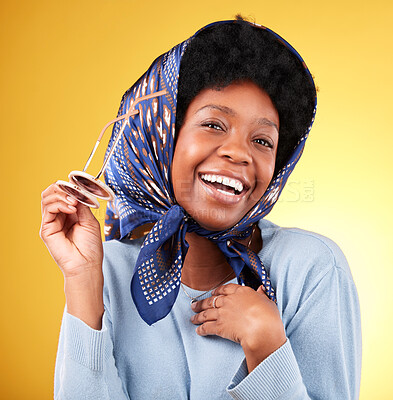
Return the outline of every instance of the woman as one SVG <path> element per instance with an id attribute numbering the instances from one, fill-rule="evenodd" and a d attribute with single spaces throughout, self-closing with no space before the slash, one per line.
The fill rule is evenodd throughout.
<path id="1" fill-rule="evenodd" d="M 107 240 L 103 254 L 98 223 L 89 210 L 54 185 L 43 192 L 41 236 L 65 276 L 66 304 L 56 365 L 55 398 L 134 399 L 223 399 L 232 397 L 240 399 L 351 399 L 358 398 L 361 354 L 360 321 L 356 290 L 344 256 L 335 244 L 321 236 L 296 229 L 283 229 L 262 219 L 271 209 L 302 152 L 315 112 L 315 89 L 313 81 L 301 58 L 290 45 L 271 31 L 241 20 L 213 23 L 157 59 L 150 68 L 123 97 L 119 114 L 124 114 L 135 108 L 139 114 L 129 119 L 127 126 L 119 121 L 115 127 L 109 147 L 120 137 L 106 169 L 106 181 L 117 197 L 108 205 L 106 223 Z M 141 101 L 145 95 L 162 92 L 166 94 Z"/>

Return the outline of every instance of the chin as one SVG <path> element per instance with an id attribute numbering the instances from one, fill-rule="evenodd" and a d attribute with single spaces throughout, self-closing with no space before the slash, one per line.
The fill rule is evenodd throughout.
<path id="1" fill-rule="evenodd" d="M 215 218 L 206 218 L 201 217 L 202 210 L 197 213 L 193 213 L 194 215 L 190 214 L 193 219 L 203 228 L 214 232 L 218 232 L 226 230 L 234 226 L 238 221 L 238 220 L 231 222 L 225 215 L 225 210 L 214 210 L 209 213 L 215 213 Z M 218 214 L 222 214 L 219 216 L 222 218 L 217 218 Z"/>

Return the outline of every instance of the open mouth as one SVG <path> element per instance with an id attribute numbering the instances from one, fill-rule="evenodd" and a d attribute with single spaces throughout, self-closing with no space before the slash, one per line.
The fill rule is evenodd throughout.
<path id="1" fill-rule="evenodd" d="M 243 184 L 242 182 L 236 179 L 230 178 L 225 176 L 214 174 L 200 174 L 201 180 L 207 185 L 213 188 L 219 192 L 225 194 L 225 195 L 238 196 L 246 192 L 247 188 Z"/>

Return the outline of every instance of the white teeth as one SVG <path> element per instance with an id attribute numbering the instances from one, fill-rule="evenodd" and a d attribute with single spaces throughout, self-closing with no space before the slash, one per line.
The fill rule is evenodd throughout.
<path id="1" fill-rule="evenodd" d="M 240 181 L 223 176 L 211 174 L 202 174 L 201 177 L 203 180 L 214 183 L 215 182 L 222 184 L 235 189 L 236 191 L 241 192 L 243 191 L 243 185 Z"/>

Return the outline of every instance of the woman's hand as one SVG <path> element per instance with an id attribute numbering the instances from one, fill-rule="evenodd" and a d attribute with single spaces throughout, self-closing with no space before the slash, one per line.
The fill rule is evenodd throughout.
<path id="1" fill-rule="evenodd" d="M 197 313 L 191 320 L 194 324 L 198 324 L 196 331 L 200 336 L 217 335 L 241 344 L 245 354 L 249 373 L 262 361 L 286 342 L 285 330 L 276 305 L 265 294 L 262 286 L 256 291 L 251 288 L 234 284 L 228 284 L 220 287 L 213 291 L 212 297 L 197 302 L 192 305 L 193 311 Z"/>
<path id="2" fill-rule="evenodd" d="M 104 311 L 103 300 L 103 277 L 102 270 L 103 250 L 99 223 L 93 215 L 89 208 L 79 203 L 70 197 L 55 184 L 46 189 L 42 194 L 41 208 L 42 214 L 42 220 L 40 232 L 40 236 L 44 242 L 53 258 L 63 273 L 65 280 L 65 290 L 68 313 L 78 317 L 94 329 L 100 329 L 102 317 Z"/>
<path id="3" fill-rule="evenodd" d="M 66 278 L 78 275 L 84 273 L 87 269 L 96 268 L 101 269 L 103 255 L 100 228 L 99 223 L 93 215 L 88 207 L 79 203 L 74 199 L 70 197 L 55 184 L 51 184 L 42 194 L 41 208 L 42 216 L 42 222 L 40 232 L 40 236 L 44 242 L 52 256 L 62 271 Z"/>

